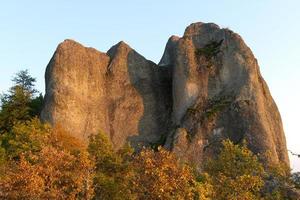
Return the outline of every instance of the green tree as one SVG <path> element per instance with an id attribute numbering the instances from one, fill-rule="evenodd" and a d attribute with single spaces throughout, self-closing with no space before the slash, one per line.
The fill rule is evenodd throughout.
<path id="1" fill-rule="evenodd" d="M 29 115 L 32 117 L 39 116 L 41 112 L 43 104 L 44 98 L 41 92 L 39 95 L 32 98 L 29 104 Z"/>
<path id="2" fill-rule="evenodd" d="M 1 147 L 1 143 L 0 146 L 0 180 L 1 178 L 4 174 L 4 170 L 6 165 L 6 158 L 5 149 Z"/>
<path id="3" fill-rule="evenodd" d="M 31 76 L 30 75 L 28 70 L 26 69 L 27 70 L 22 70 L 17 73 L 15 77 L 13 77 L 12 81 L 13 81 L 15 85 L 21 87 L 24 91 L 25 92 L 29 94 L 29 96 L 33 96 L 37 91 L 34 87 L 35 85 L 36 79 Z"/>
<path id="4" fill-rule="evenodd" d="M 263 177 L 264 175 L 264 170 L 262 164 L 258 160 L 257 156 L 253 155 L 253 153 L 246 147 L 245 142 L 242 146 L 233 144 L 230 140 L 224 140 L 223 143 L 223 148 L 218 156 L 214 159 L 208 161 L 205 167 L 205 171 L 210 175 L 212 179 L 212 183 L 215 191 L 213 199 L 220 200 L 249 200 L 260 199 L 260 193 L 261 189 L 264 185 Z"/>
<path id="5" fill-rule="evenodd" d="M 28 70 L 23 70 L 18 72 L 12 80 L 14 84 L 9 90 L 8 93 L 3 94 L 1 98 L 0 121 L 0 134 L 5 132 L 10 131 L 14 124 L 20 121 L 25 121 L 30 119 L 34 116 L 38 115 L 41 109 L 43 99 L 42 95 L 36 96 L 37 90 L 34 88 L 35 78 L 30 76 Z"/>
<path id="6" fill-rule="evenodd" d="M 265 183 L 264 187 L 262 191 L 262 196 L 267 200 L 279 200 L 284 199 L 288 200 L 294 198 L 291 198 L 289 192 L 290 188 L 294 187 L 295 186 L 291 180 L 291 176 L 290 167 L 288 166 L 284 163 L 278 162 L 280 163 L 273 163 L 271 159 L 273 155 L 268 151 L 261 157 L 265 160 L 267 160 L 270 162 L 266 162 L 264 167 L 265 169 L 265 175 L 264 177 Z"/>
<path id="7" fill-rule="evenodd" d="M 130 158 L 132 157 L 133 149 L 127 145 L 123 148 L 116 152 L 115 152 L 111 143 L 108 137 L 104 134 L 100 132 L 100 133 L 96 135 L 91 135 L 89 143 L 88 150 L 95 165 L 94 187 L 95 191 L 95 199 L 100 199 L 102 200 L 111 199 L 115 200 L 120 199 L 120 200 L 127 199 L 135 199 L 134 194 L 131 193 L 130 186 L 131 188 L 130 181 L 133 175 L 133 171 L 130 165 Z"/>
<path id="8" fill-rule="evenodd" d="M 48 141 L 47 141 L 50 134 L 51 130 L 50 126 L 46 124 L 42 124 L 38 118 L 32 118 L 34 119 L 23 122 L 21 121 L 15 123 L 9 132 L 5 132 L 4 134 L 0 136 L 1 142 L 1 146 L 5 151 L 6 157 L 9 159 L 15 159 L 19 157 L 19 155 L 30 152 L 39 152 L 43 146 L 47 145 Z"/>

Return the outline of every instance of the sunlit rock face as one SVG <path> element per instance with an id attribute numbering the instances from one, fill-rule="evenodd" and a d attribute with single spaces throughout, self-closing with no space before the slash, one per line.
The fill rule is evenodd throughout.
<path id="1" fill-rule="evenodd" d="M 102 53 L 94 49 L 85 47 L 71 40 L 67 40 L 59 45 L 47 67 L 46 74 L 46 91 L 44 107 L 41 116 L 42 119 L 49 122 L 54 125 L 60 125 L 64 127 L 73 135 L 81 139 L 86 140 L 90 134 L 94 134 L 100 131 L 107 133 L 116 149 L 120 147 L 127 142 L 131 142 L 134 145 L 145 145 L 156 141 L 160 138 L 162 133 L 167 134 L 164 130 L 171 111 L 169 104 L 171 103 L 170 94 L 171 90 L 170 85 L 170 72 L 166 69 L 161 69 L 154 63 L 147 60 L 136 52 L 123 42 L 121 42 L 114 46 L 106 53 Z"/>
<path id="2" fill-rule="evenodd" d="M 167 48 L 165 55 L 172 54 L 172 59 L 165 59 L 163 56 L 162 60 L 169 60 L 163 64 L 173 67 L 173 80 L 172 84 L 173 100 L 173 112 L 172 116 L 175 128 L 167 143 L 168 147 L 175 149 L 179 155 L 184 155 L 187 159 L 200 164 L 206 157 L 210 157 L 217 152 L 221 141 L 226 138 L 229 138 L 235 142 L 240 144 L 244 139 L 253 152 L 263 154 L 268 151 L 271 156 L 269 162 L 276 162 L 280 161 L 289 163 L 286 147 L 285 137 L 279 112 L 271 96 L 268 88 L 260 73 L 257 61 L 251 51 L 247 46 L 239 35 L 227 29 L 222 29 L 214 24 L 194 23 L 187 27 L 183 36 L 176 39 L 176 44 L 172 44 L 173 48 Z M 185 137 L 179 136 L 184 133 Z"/>
<path id="3" fill-rule="evenodd" d="M 46 74 L 46 91 L 44 107 L 41 115 L 42 119 L 54 125 L 59 124 L 66 128 L 71 134 L 86 141 L 89 135 L 102 131 L 109 136 L 116 150 L 128 141 L 137 149 L 142 146 L 152 146 L 163 145 L 177 154 L 181 158 L 195 163 L 199 165 L 208 157 L 214 156 L 218 152 L 222 139 L 229 138 L 238 144 L 245 140 L 252 151 L 261 155 L 267 152 L 272 155 L 266 162 L 280 162 L 289 163 L 283 129 L 280 115 L 267 86 L 260 73 L 257 61 L 251 51 L 239 35 L 227 29 L 223 29 L 212 23 L 194 23 L 187 27 L 182 37 L 172 36 L 167 43 L 163 56 L 158 65 L 146 59 L 123 42 L 117 43 L 106 54 L 68 39 L 59 45 L 47 67 Z"/>

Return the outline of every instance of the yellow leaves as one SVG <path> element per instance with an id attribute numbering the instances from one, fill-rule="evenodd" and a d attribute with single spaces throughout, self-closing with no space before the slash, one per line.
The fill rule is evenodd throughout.
<path id="1" fill-rule="evenodd" d="M 1 139 L 2 145 L 5 148 L 7 157 L 11 158 L 15 158 L 17 157 L 22 153 L 32 152 L 36 152 L 40 150 L 42 146 L 47 143 L 48 137 L 50 134 L 51 129 L 50 129 L 48 125 L 44 124 L 41 123 L 37 118 L 33 118 L 32 120 L 24 122 L 19 122 L 17 123 L 13 126 L 11 131 L 1 135 Z"/>
<path id="2" fill-rule="evenodd" d="M 246 200 L 259 199 L 260 195 L 260 191 L 264 184 L 263 178 L 264 172 L 262 164 L 258 162 L 258 158 L 248 149 L 245 144 L 243 146 L 235 145 L 229 140 L 225 140 L 223 143 L 223 148 L 221 152 L 215 160 L 210 160 L 205 167 L 206 171 L 210 174 L 212 178 L 212 182 L 215 192 L 213 196 L 216 200 L 220 199 L 237 200 Z"/>
<path id="3" fill-rule="evenodd" d="M 9 161 L 4 169 L 5 175 L 0 178 L 0 199 L 91 199 L 95 193 L 95 199 L 130 200 L 134 199 L 165 200 L 174 199 L 183 200 L 195 199 L 208 200 L 212 199 L 241 200 L 259 199 L 259 193 L 264 184 L 263 179 L 265 172 L 257 157 L 244 145 L 238 146 L 227 140 L 223 142 L 223 149 L 216 159 L 208 161 L 205 167 L 205 173 L 201 173 L 189 165 L 180 162 L 173 153 L 160 147 L 156 151 L 145 148 L 135 155 L 131 146 L 127 145 L 115 152 L 108 138 L 103 132 L 91 137 L 88 147 L 64 131 L 62 127 L 49 128 L 35 119 L 30 122 L 17 124 L 14 128 L 13 136 L 6 136 L 11 152 L 18 156 L 19 160 Z M 279 177 L 285 177 L 286 172 L 283 167 L 273 168 L 275 174 Z"/>
<path id="4" fill-rule="evenodd" d="M 198 184 L 197 187 L 194 180 L 194 175 L 190 167 L 178 161 L 174 154 L 162 148 L 158 148 L 157 152 L 150 149 L 143 149 L 140 153 L 136 155 L 133 161 L 133 165 L 136 172 L 136 176 L 134 177 L 133 181 L 137 187 L 132 188 L 133 192 L 137 194 L 138 199 L 194 199 L 201 190 Z"/>

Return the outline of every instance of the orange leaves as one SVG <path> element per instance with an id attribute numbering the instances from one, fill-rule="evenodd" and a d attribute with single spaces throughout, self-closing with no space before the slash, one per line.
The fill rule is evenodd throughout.
<path id="1" fill-rule="evenodd" d="M 23 156 L 20 157 L 20 161 L 13 161 L 11 164 L 12 168 L 7 169 L 7 175 L 4 179 L 0 181 L 1 193 L 1 198 L 10 199 L 74 199 L 79 196 L 86 197 L 91 197 L 93 193 L 91 185 L 91 179 L 92 163 L 88 160 L 87 155 L 81 154 L 75 156 L 61 150 L 58 150 L 52 147 L 45 147 L 35 156 L 31 155 L 27 159 Z"/>
<path id="2" fill-rule="evenodd" d="M 93 195 L 92 179 L 94 166 L 92 162 L 89 158 L 86 150 L 79 148 L 76 152 L 65 143 L 52 138 L 57 138 L 57 129 L 52 129 L 46 125 L 41 124 L 38 119 L 34 119 L 25 123 L 21 123 L 14 126 L 12 133 L 8 133 L 6 137 L 8 154 L 8 160 L 4 170 L 4 175 L 0 180 L 0 199 L 75 199 L 79 198 L 90 199 Z M 67 137 L 60 132 L 60 138 Z"/>
<path id="3" fill-rule="evenodd" d="M 39 194 L 41 193 L 43 186 L 44 182 L 41 177 L 39 177 L 38 173 L 35 168 L 34 168 L 27 162 L 23 156 L 20 158 L 20 162 L 16 163 L 11 163 L 10 170 L 7 171 L 7 175 L 0 181 L 0 186 L 1 190 L 0 194 L 0 198 L 7 199 L 22 199 L 39 198 Z"/>
<path id="4" fill-rule="evenodd" d="M 62 148 L 69 151 L 73 152 L 75 151 L 82 150 L 86 149 L 87 144 L 80 140 L 76 138 L 64 130 L 64 129 L 61 125 L 57 125 L 52 129 L 51 134 L 49 139 L 51 143 L 57 147 Z"/>
<path id="5" fill-rule="evenodd" d="M 160 147 L 156 151 L 145 148 L 138 152 L 134 153 L 132 148 L 127 145 L 115 152 L 108 137 L 102 133 L 91 136 L 88 148 L 78 140 L 65 132 L 62 127 L 51 128 L 35 119 L 29 122 L 16 124 L 10 133 L 1 138 L 5 145 L 6 162 L 3 174 L 0 179 L 0 199 L 74 199 L 129 200 L 161 200 L 176 199 L 180 200 L 199 199 L 204 200 L 215 199 L 242 200 L 259 199 L 261 190 L 264 184 L 263 179 L 264 171 L 256 156 L 244 146 L 235 145 L 229 141 L 222 142 L 224 147 L 216 159 L 208 162 L 205 168 L 206 173 L 200 173 L 190 166 L 178 160 L 175 154 Z M 284 176 L 283 170 L 276 170 L 279 177 Z"/>

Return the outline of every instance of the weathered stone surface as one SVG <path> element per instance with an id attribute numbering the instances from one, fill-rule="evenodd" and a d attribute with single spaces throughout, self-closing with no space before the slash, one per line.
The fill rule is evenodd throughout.
<path id="1" fill-rule="evenodd" d="M 108 134 L 117 149 L 129 140 L 136 148 L 140 145 L 164 145 L 183 158 L 200 165 L 205 158 L 214 155 L 219 150 L 221 140 L 228 138 L 238 143 L 245 139 L 248 143 L 251 150 L 257 153 L 263 154 L 268 150 L 272 156 L 269 162 L 281 162 L 289 163 L 280 115 L 267 86 L 260 73 L 255 57 L 239 35 L 227 29 L 222 29 L 215 24 L 195 23 L 187 27 L 183 37 L 172 36 L 167 43 L 162 59 L 158 65 L 146 59 L 123 42 L 119 43 L 111 48 L 107 53 L 102 53 L 94 49 L 85 47 L 71 40 L 67 40 L 58 46 L 46 70 L 46 88 L 45 105 L 40 118 L 53 124 L 60 124 L 67 128 L 74 136 L 86 140 L 87 136 L 101 130 Z"/>
<path id="2" fill-rule="evenodd" d="M 222 139 L 229 138 L 235 142 L 241 142 L 244 138 L 253 152 L 262 154 L 269 150 L 272 156 L 270 162 L 276 162 L 280 161 L 289 163 L 286 147 L 286 143 L 281 120 L 277 107 L 271 96 L 268 88 L 259 71 L 259 67 L 255 58 L 250 50 L 239 35 L 227 29 L 222 29 L 214 24 L 195 23 L 190 25 L 185 31 L 184 36 L 176 41 L 175 49 L 168 49 L 171 53 L 165 53 L 165 55 L 173 54 L 172 59 L 161 58 L 163 61 L 168 60 L 166 64 L 173 67 L 173 119 L 176 127 L 185 130 L 189 142 L 179 142 L 169 137 L 173 144 L 169 146 L 176 150 L 181 149 L 180 153 L 197 163 L 201 163 L 205 157 L 210 156 L 217 151 Z M 183 138 L 178 135 L 178 131 L 174 131 L 177 138 Z"/>
<path id="3" fill-rule="evenodd" d="M 170 66 L 175 59 L 175 52 L 178 42 L 178 40 L 181 38 L 177 36 L 171 36 L 168 41 L 166 45 L 164 53 L 161 60 L 160 61 L 158 65 L 162 67 Z"/>
<path id="4" fill-rule="evenodd" d="M 108 121 L 107 104 L 105 87 L 105 72 L 110 60 L 109 56 L 104 53 L 99 52 L 91 48 L 86 48 L 79 44 L 71 40 L 66 40 L 59 45 L 47 67 L 45 76 L 46 82 L 46 90 L 44 106 L 41 115 L 42 119 L 49 122 L 54 125 L 59 124 L 66 128 L 75 136 L 79 138 L 86 139 L 89 133 L 93 133 L 101 129 L 105 131 L 109 130 Z"/>
<path id="5" fill-rule="evenodd" d="M 115 147 L 119 148 L 125 143 L 129 141 L 134 145 L 151 143 L 160 139 L 162 133 L 167 134 L 164 130 L 171 111 L 169 106 L 170 102 L 168 91 L 171 91 L 169 83 L 170 73 L 168 70 L 160 69 L 152 62 L 147 60 L 136 52 L 123 42 L 121 42 L 114 46 L 105 54 L 91 48 L 87 48 L 71 40 L 67 40 L 59 45 L 53 57 L 47 67 L 46 74 L 46 86 L 45 105 L 41 115 L 42 119 L 53 124 L 60 124 L 76 137 L 86 140 L 89 135 L 102 131 L 108 134 Z"/>

